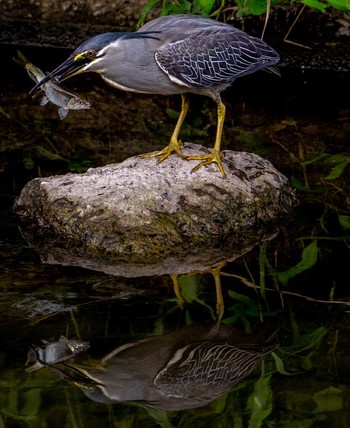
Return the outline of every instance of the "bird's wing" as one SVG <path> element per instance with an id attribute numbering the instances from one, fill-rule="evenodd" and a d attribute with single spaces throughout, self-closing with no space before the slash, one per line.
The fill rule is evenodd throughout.
<path id="1" fill-rule="evenodd" d="M 238 77 L 255 72 L 260 69 L 274 65 L 280 60 L 278 54 L 264 42 L 241 31 L 232 27 L 232 29 L 222 28 L 216 31 L 201 31 L 190 37 L 186 37 L 182 40 L 166 44 L 156 52 L 155 58 L 160 68 L 176 83 L 191 87 L 203 88 L 212 86 L 229 84 Z"/>
<path id="2" fill-rule="evenodd" d="M 177 351 L 164 369 L 159 372 L 154 381 L 155 386 L 165 395 L 169 397 L 188 398 L 200 397 L 198 396 L 209 394 L 216 396 L 230 388 L 251 373 L 260 361 L 266 356 L 262 353 L 243 350 L 229 344 L 204 342 L 197 344 L 190 344 L 178 350 Z"/>

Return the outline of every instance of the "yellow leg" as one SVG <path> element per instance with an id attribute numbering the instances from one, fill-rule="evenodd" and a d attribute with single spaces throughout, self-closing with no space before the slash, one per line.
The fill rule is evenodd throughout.
<path id="1" fill-rule="evenodd" d="M 217 129 L 215 143 L 214 147 L 211 153 L 207 155 L 199 156 L 188 156 L 187 159 L 190 160 L 202 160 L 202 162 L 192 169 L 192 173 L 196 171 L 201 167 L 213 163 L 217 163 L 220 171 L 225 178 L 226 174 L 223 167 L 221 160 L 221 151 L 220 151 L 222 135 L 226 109 L 225 105 L 220 100 L 217 105 L 217 117 L 218 115 L 217 124 Z"/>
<path id="2" fill-rule="evenodd" d="M 226 262 L 221 262 L 217 267 L 210 270 L 210 271 L 213 276 L 215 283 L 216 293 L 216 297 L 217 303 L 216 301 L 217 322 L 217 326 L 219 326 L 224 313 L 224 301 L 222 293 L 221 284 L 221 280 L 220 275 L 221 269 L 225 266 Z"/>
<path id="3" fill-rule="evenodd" d="M 148 158 L 155 157 L 159 156 L 159 163 L 165 160 L 173 152 L 177 153 L 180 157 L 186 159 L 186 158 L 182 153 L 180 149 L 182 144 L 179 138 L 180 131 L 188 110 L 189 104 L 188 98 L 187 98 L 186 94 L 181 94 L 182 100 L 181 111 L 176 125 L 171 138 L 169 145 L 160 151 L 147 155 L 141 155 L 140 157 L 144 158 Z"/>
<path id="4" fill-rule="evenodd" d="M 186 302 L 186 301 L 181 291 L 181 288 L 178 279 L 178 275 L 174 274 L 169 274 L 172 280 L 175 294 L 178 300 L 178 304 L 181 309 L 183 308 Z"/>

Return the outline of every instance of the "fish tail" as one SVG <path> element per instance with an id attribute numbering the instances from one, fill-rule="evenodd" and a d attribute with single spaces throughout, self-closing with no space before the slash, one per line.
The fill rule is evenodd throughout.
<path id="1" fill-rule="evenodd" d="M 21 51 L 17 50 L 17 53 L 18 57 L 13 57 L 13 59 L 15 62 L 23 67 L 27 67 L 26 66 L 29 62 L 28 60 Z"/>

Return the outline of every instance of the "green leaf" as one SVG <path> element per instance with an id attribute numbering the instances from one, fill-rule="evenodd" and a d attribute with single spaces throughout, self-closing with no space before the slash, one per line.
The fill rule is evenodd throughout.
<path id="1" fill-rule="evenodd" d="M 318 255 L 318 251 L 317 242 L 315 239 L 311 244 L 304 248 L 302 252 L 301 261 L 294 266 L 287 270 L 283 272 L 278 272 L 278 277 L 280 281 L 283 285 L 286 285 L 290 279 L 309 269 L 315 265 L 317 261 Z"/>
<path id="2" fill-rule="evenodd" d="M 137 24 L 137 28 L 140 28 L 143 24 L 144 26 L 144 21 L 146 16 L 150 11 L 161 3 L 161 0 L 151 0 L 142 8 L 140 18 Z"/>
<path id="3" fill-rule="evenodd" d="M 291 178 L 291 183 L 292 185 L 296 190 L 306 192 L 310 192 L 310 189 L 303 184 L 300 180 L 293 176 Z"/>
<path id="4" fill-rule="evenodd" d="M 323 159 L 327 156 L 325 153 L 320 153 L 313 157 L 313 158 L 305 160 L 297 159 L 297 162 L 301 165 L 310 165 L 318 162 Z"/>
<path id="5" fill-rule="evenodd" d="M 165 111 L 169 118 L 176 120 L 177 120 L 179 116 L 179 112 L 170 108 L 166 108 L 166 110 Z"/>
<path id="6" fill-rule="evenodd" d="M 338 219 L 341 226 L 345 229 L 350 229 L 350 216 L 340 215 L 338 215 Z"/>
<path id="7" fill-rule="evenodd" d="M 189 13 L 191 10 L 192 5 L 191 1 L 183 0 L 179 2 L 172 2 L 163 8 L 161 15 L 176 14 Z"/>
<path id="8" fill-rule="evenodd" d="M 24 404 L 20 411 L 21 416 L 22 415 L 29 416 L 34 416 L 38 414 L 39 412 L 40 407 L 42 403 L 41 396 L 42 391 L 41 388 L 32 388 L 25 392 L 24 395 L 23 400 L 24 398 Z"/>
<path id="9" fill-rule="evenodd" d="M 229 289 L 228 293 L 230 297 L 236 302 L 227 309 L 235 315 L 232 315 L 238 319 L 244 316 L 255 316 L 253 317 L 259 316 L 260 312 L 260 308 L 258 303 L 249 297 Z"/>
<path id="10" fill-rule="evenodd" d="M 164 428 L 173 428 L 173 426 L 169 419 L 168 413 L 166 411 L 162 410 L 155 409 L 147 406 L 143 406 L 144 409 L 148 414 L 156 423 L 159 427 L 159 425 Z M 119 427 L 121 424 L 118 423 Z M 126 425 L 130 426 L 129 423 Z"/>
<path id="11" fill-rule="evenodd" d="M 328 3 L 333 7 L 338 10 L 346 12 L 346 11 L 350 11 L 350 1 L 348 0 L 327 0 Z"/>
<path id="12" fill-rule="evenodd" d="M 329 387 L 319 391 L 313 394 L 312 398 L 314 402 L 318 406 L 313 411 L 313 413 L 320 414 L 332 414 L 334 412 L 341 412 L 345 411 L 344 396 L 344 391 L 340 388 L 335 387 L 330 385 Z"/>
<path id="13" fill-rule="evenodd" d="M 333 180 L 339 178 L 343 173 L 350 162 L 350 156 L 348 159 L 344 160 L 335 166 L 331 171 L 325 178 L 325 179 L 329 180 Z"/>
<path id="14" fill-rule="evenodd" d="M 271 354 L 275 361 L 277 371 L 281 374 L 283 375 L 287 375 L 289 376 L 293 374 L 291 373 L 287 372 L 284 367 L 284 364 L 281 358 L 274 352 L 271 353 Z"/>
<path id="15" fill-rule="evenodd" d="M 301 0 L 301 3 L 306 5 L 307 6 L 320 10 L 321 12 L 325 12 L 327 5 L 326 4 L 321 2 L 317 0 Z"/>
<path id="16" fill-rule="evenodd" d="M 209 313 L 210 313 L 212 318 L 215 319 L 215 312 L 211 306 L 198 297 L 200 281 L 200 275 L 195 274 L 191 275 L 179 275 L 178 279 L 181 289 L 181 291 L 186 301 L 186 302 L 190 303 L 194 302 L 194 301 L 208 309 Z"/>
<path id="17" fill-rule="evenodd" d="M 272 392 L 270 384 L 271 375 L 266 375 L 263 369 L 261 376 L 255 384 L 253 393 L 248 397 L 247 407 L 251 414 L 249 421 L 248 428 L 260 428 L 263 424 L 265 419 L 268 417 L 272 410 Z"/>
<path id="18" fill-rule="evenodd" d="M 336 165 L 346 160 L 349 162 L 350 162 L 350 156 L 348 153 L 344 153 L 340 152 L 329 156 L 324 160 L 324 163 L 327 165 Z"/>
<path id="19" fill-rule="evenodd" d="M 179 283 L 181 287 L 181 291 L 185 299 L 188 303 L 190 303 L 197 300 L 198 298 L 198 293 L 200 280 L 200 276 L 195 274 L 193 275 L 180 275 L 178 278 Z"/>
<path id="20" fill-rule="evenodd" d="M 194 1 L 193 2 L 193 8 L 192 12 L 195 13 L 200 13 L 204 15 L 209 15 L 211 12 L 216 2 L 215 0 L 196 0 Z"/>
<path id="21" fill-rule="evenodd" d="M 240 9 L 237 14 L 237 17 L 245 16 L 251 14 L 256 15 L 260 15 L 266 13 L 267 7 L 267 1 L 265 0 L 236 0 L 237 5 L 241 8 Z M 271 5 L 275 4 L 279 0 L 271 0 Z"/>

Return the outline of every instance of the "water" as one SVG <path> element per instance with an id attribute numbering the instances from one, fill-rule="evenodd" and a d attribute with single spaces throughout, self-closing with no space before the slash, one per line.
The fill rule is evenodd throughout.
<path id="1" fill-rule="evenodd" d="M 216 319 L 214 275 L 206 272 L 180 276 L 179 280 L 188 304 L 182 310 L 175 298 L 170 276 L 146 278 L 119 278 L 80 268 L 45 265 L 23 239 L 11 214 L 12 203 L 26 182 L 35 177 L 83 171 L 87 168 L 120 161 L 132 155 L 161 148 L 174 122 L 172 115 L 179 107 L 180 99 L 125 94 L 107 87 L 97 78 L 88 75 L 72 81 L 68 87 L 90 101 L 93 107 L 87 112 L 70 112 L 64 121 L 60 121 L 55 108 L 44 108 L 28 96 L 31 83 L 23 70 L 11 61 L 16 49 L 7 46 L 4 50 L 6 72 L 1 79 L 0 133 L 1 139 L 0 300 L 0 368 L 0 426 L 11 427 L 94 427 L 100 425 L 108 427 L 189 427 L 195 425 L 201 427 L 346 427 L 350 425 L 349 400 L 349 260 L 349 162 L 348 136 L 350 129 L 348 98 L 349 76 L 323 72 L 315 73 L 283 70 L 281 80 L 261 73 L 236 83 L 233 89 L 224 94 L 227 108 L 224 149 L 253 151 L 269 160 L 297 186 L 301 203 L 290 223 L 283 226 L 277 237 L 222 268 L 220 277 L 225 301 L 224 323 L 246 332 L 260 329 L 260 319 L 270 328 L 278 328 L 279 348 L 265 359 L 256 371 L 232 389 L 202 408 L 171 411 L 155 409 L 141 403 L 100 404 L 83 394 L 80 382 L 70 383 L 48 368 L 26 374 L 25 364 L 29 347 L 41 345 L 41 339 L 52 341 L 62 336 L 90 341 L 90 349 L 73 360 L 75 365 L 95 366 L 109 353 L 124 344 L 152 336 L 178 331 L 188 324 L 202 325 Z M 194 97 L 183 138 L 210 147 L 215 128 L 215 108 L 210 101 Z M 22 48 L 26 56 L 43 69 L 51 69 L 65 58 L 66 53 Z"/>

